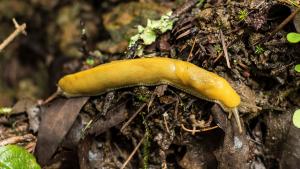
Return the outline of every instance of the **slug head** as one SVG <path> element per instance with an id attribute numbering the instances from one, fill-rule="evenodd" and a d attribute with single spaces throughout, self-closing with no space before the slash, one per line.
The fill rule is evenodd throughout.
<path id="1" fill-rule="evenodd" d="M 233 108 L 237 107 L 240 103 L 240 97 L 236 92 L 226 80 L 220 76 L 214 73 L 205 70 L 194 65 L 191 64 L 187 67 L 183 67 L 183 70 L 175 72 L 177 73 L 179 78 L 181 79 L 182 83 L 191 88 L 201 95 L 205 100 L 216 101 L 220 102 L 221 104 L 227 108 Z"/>
<path id="2" fill-rule="evenodd" d="M 195 92 L 197 92 L 196 96 L 206 100 L 215 102 L 219 104 L 223 109 L 225 111 L 229 113 L 229 119 L 233 113 L 240 133 L 242 132 L 242 128 L 240 120 L 239 113 L 237 108 L 241 102 L 240 97 L 227 81 L 223 78 L 218 75 L 211 72 L 205 70 L 194 65 L 190 64 L 189 66 L 183 67 L 176 72 L 178 76 L 184 84 L 193 88 Z"/>

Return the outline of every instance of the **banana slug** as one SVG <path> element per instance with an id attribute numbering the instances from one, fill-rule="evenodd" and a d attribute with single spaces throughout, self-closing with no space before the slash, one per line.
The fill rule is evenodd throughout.
<path id="1" fill-rule="evenodd" d="M 166 84 L 172 86 L 197 97 L 205 100 L 214 102 L 220 105 L 224 111 L 229 112 L 229 119 L 233 113 L 240 132 L 242 132 L 242 129 L 237 108 L 240 103 L 240 97 L 225 79 L 211 72 L 205 70 L 191 63 L 174 59 L 159 57 L 155 57 L 153 58 L 145 58 L 126 60 L 115 61 L 97 66 L 91 69 L 68 75 L 61 78 L 58 83 L 58 91 L 67 97 L 84 96 L 92 96 L 99 95 L 103 93 L 121 88 L 143 85 L 147 86 L 152 85 Z"/>

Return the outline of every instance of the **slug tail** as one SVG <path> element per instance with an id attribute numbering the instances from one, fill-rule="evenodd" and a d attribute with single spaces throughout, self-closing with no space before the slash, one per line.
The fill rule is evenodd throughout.
<path id="1" fill-rule="evenodd" d="M 57 91 L 50 96 L 45 100 L 43 101 L 41 105 L 44 105 L 50 102 L 59 96 L 63 94 L 63 92 L 59 86 L 57 90 Z"/>
<path id="2" fill-rule="evenodd" d="M 239 131 L 241 134 L 243 130 L 242 129 L 241 123 L 238 110 L 239 109 L 236 108 L 232 109 L 232 112 L 234 116 L 239 129 Z"/>

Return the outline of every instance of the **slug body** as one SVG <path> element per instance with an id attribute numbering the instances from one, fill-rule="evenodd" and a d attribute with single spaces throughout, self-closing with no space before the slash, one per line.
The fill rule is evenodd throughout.
<path id="1" fill-rule="evenodd" d="M 63 94 L 68 97 L 79 96 L 95 96 L 116 89 L 141 85 L 149 86 L 150 85 L 166 84 L 182 90 L 199 98 L 218 103 L 226 112 L 233 113 L 237 121 L 240 132 L 242 131 L 237 110 L 237 107 L 240 103 L 240 97 L 225 79 L 211 72 L 205 70 L 191 63 L 179 60 L 159 57 L 155 57 L 153 58 L 146 58 L 126 60 L 114 61 L 110 63 L 100 65 L 91 69 L 82 71 L 77 73 L 65 76 L 59 80 L 58 85 Z"/>

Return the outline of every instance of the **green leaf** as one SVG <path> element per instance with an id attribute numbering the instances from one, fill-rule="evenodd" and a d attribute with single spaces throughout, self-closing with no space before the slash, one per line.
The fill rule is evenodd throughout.
<path id="1" fill-rule="evenodd" d="M 0 168 L 3 169 L 41 169 L 41 168 L 37 163 L 33 155 L 29 153 L 23 148 L 19 146 L 13 145 L 9 145 L 1 147 L 0 148 Z"/>
<path id="2" fill-rule="evenodd" d="M 291 43 L 296 43 L 300 42 L 300 34 L 298 33 L 290 32 L 292 33 L 288 33 L 287 36 L 287 40 Z"/>
<path id="3" fill-rule="evenodd" d="M 300 64 L 297 64 L 295 67 L 295 71 L 300 73 Z"/>
<path id="4" fill-rule="evenodd" d="M 298 128 L 300 128 L 300 109 L 298 109 L 294 112 L 293 117 L 293 124 Z"/>

